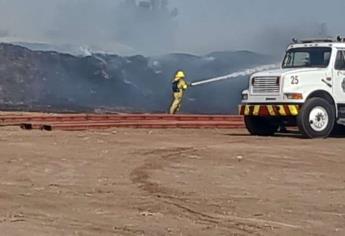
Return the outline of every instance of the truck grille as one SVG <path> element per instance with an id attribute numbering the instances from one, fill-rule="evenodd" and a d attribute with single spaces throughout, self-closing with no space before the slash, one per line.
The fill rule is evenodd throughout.
<path id="1" fill-rule="evenodd" d="M 279 94 L 280 90 L 280 77 L 256 77 L 251 80 L 252 85 L 252 93 L 255 94 Z"/>

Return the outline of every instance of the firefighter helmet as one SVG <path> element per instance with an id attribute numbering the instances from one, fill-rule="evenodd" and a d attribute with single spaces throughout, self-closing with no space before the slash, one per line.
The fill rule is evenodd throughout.
<path id="1" fill-rule="evenodd" d="M 184 78 L 185 78 L 185 73 L 183 71 L 179 71 L 177 72 L 175 77 L 179 79 Z"/>

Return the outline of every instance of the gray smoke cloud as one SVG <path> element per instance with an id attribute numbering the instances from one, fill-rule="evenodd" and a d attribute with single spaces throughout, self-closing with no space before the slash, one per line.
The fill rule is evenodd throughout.
<path id="1" fill-rule="evenodd" d="M 5 41 L 17 41 L 64 45 L 75 45 L 82 48 L 122 54 L 139 54 L 154 55 L 172 52 L 184 52 L 202 54 L 214 51 L 245 49 L 274 54 L 280 53 L 292 37 L 308 37 L 330 35 L 345 34 L 345 27 L 341 19 L 345 5 L 344 0 L 292 0 L 288 1 L 278 0 L 243 0 L 239 1 L 219 0 L 215 1 L 205 0 L 78 0 L 0 0 L 0 40 Z"/>

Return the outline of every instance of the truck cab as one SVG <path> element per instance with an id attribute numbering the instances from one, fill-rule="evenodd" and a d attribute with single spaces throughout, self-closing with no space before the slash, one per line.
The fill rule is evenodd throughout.
<path id="1" fill-rule="evenodd" d="M 287 48 L 285 56 L 279 69 L 266 71 L 253 74 L 250 78 L 248 90 L 243 91 L 242 96 L 242 103 L 240 107 L 240 114 L 244 116 L 247 129 L 251 134 L 256 135 L 266 136 L 275 134 L 283 124 L 296 124 L 303 135 L 308 138 L 326 138 L 334 131 L 341 130 L 345 120 L 345 39 L 339 37 L 335 40 L 331 39 L 315 39 L 298 41 L 296 40 Z"/>

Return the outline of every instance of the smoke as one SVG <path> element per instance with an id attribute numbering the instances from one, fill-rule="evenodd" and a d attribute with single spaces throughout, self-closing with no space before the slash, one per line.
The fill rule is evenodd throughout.
<path id="1" fill-rule="evenodd" d="M 257 1 L 247 0 L 237 1 L 219 0 L 215 1 L 205 0 L 63 0 L 0 0 L 0 37 L 2 41 L 8 41 L 37 42 L 58 45 L 75 45 L 79 47 L 88 48 L 92 51 L 109 52 L 120 54 L 143 54 L 148 55 L 175 52 L 184 52 L 202 54 L 214 51 L 245 49 L 274 54 L 279 54 L 292 37 L 308 37 L 329 34 L 333 35 L 344 34 L 345 28 L 339 16 L 343 15 L 345 4 L 344 0 L 332 0 L 328 1 L 320 0 L 292 0 L 288 1 L 266 0 Z"/>
<path id="2" fill-rule="evenodd" d="M 0 30 L 0 38 L 3 38 L 8 36 L 9 34 L 10 33 L 6 30 Z"/>
<path id="3" fill-rule="evenodd" d="M 253 50 L 264 52 L 271 55 L 277 56 L 281 56 L 285 53 L 284 49 L 285 49 L 287 45 L 291 43 L 293 38 L 301 39 L 310 38 L 317 38 L 334 37 L 339 34 L 332 33 L 327 23 L 306 23 L 299 26 L 287 26 L 282 28 L 277 26 L 268 27 L 263 30 L 256 35 L 259 39 Z"/>
<path id="4" fill-rule="evenodd" d="M 0 0 L 0 32 L 9 32 L 9 34 L 0 34 L 7 37 L 6 42 L 11 41 L 28 42 L 32 43 L 36 42 L 57 45 L 62 45 L 88 48 L 92 51 L 120 54 L 159 54 L 174 50 L 176 19 L 178 12 L 176 8 L 169 6 L 168 0 L 102 0 L 98 1 L 94 0 L 52 0 L 48 1 L 40 0 L 31 0 L 30 2 L 22 0 Z"/>
<path id="5" fill-rule="evenodd" d="M 221 0 L 215 1 L 200 0 L 196 1 L 186 1 L 180 4 L 181 15 L 184 19 L 185 24 L 179 24 L 179 31 L 183 33 L 186 39 L 191 38 L 195 40 L 189 42 L 189 47 L 199 51 L 207 51 L 211 44 L 214 50 L 236 49 L 243 48 L 267 53 L 278 54 L 282 51 L 293 37 L 297 38 L 318 36 L 326 34 L 331 34 L 334 36 L 338 34 L 344 34 L 345 28 L 338 18 L 342 13 L 345 8 L 345 2 L 341 0 L 333 0 L 327 1 L 317 0 L 313 1 L 305 0 L 292 0 L 288 1 L 266 0 L 255 1 L 249 0 L 235 1 Z M 187 42 L 183 41 L 179 41 L 179 47 Z M 330 11 L 331 6 L 337 6 L 334 8 Z"/>

